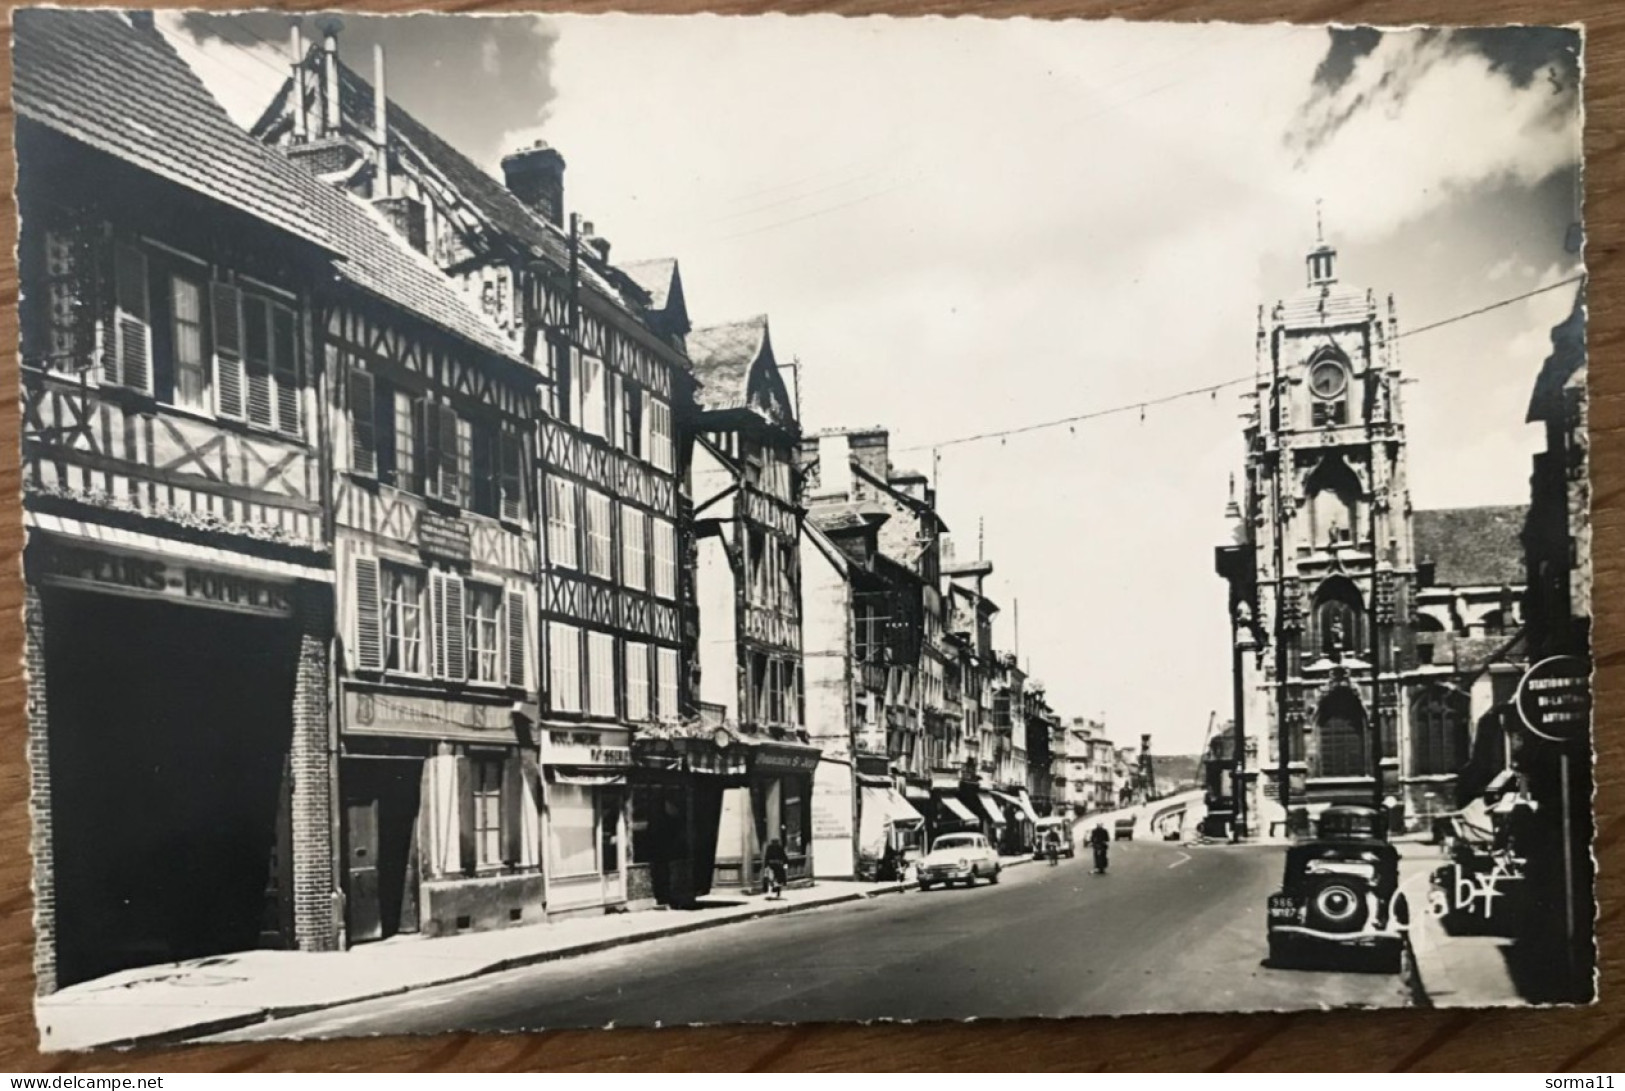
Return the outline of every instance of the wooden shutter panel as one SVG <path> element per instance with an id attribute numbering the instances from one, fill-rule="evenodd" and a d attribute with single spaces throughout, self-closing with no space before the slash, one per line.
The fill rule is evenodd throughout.
<path id="1" fill-rule="evenodd" d="M 355 473 L 371 477 L 377 477 L 377 439 L 375 389 L 374 375 L 358 367 L 352 367 L 349 373 L 349 414 L 351 433 L 351 468 Z"/>
<path id="2" fill-rule="evenodd" d="M 116 303 L 114 352 L 104 367 L 104 377 L 109 381 L 151 394 L 151 342 L 149 324 L 147 261 L 145 254 L 132 247 L 118 244 L 115 248 L 114 264 Z"/>
<path id="3" fill-rule="evenodd" d="M 246 415 L 250 423 L 269 428 L 274 424 L 275 404 L 271 366 L 271 334 L 268 304 L 263 300 L 249 295 L 243 299 L 246 387 Z"/>
<path id="4" fill-rule="evenodd" d="M 302 390 L 300 379 L 296 315 L 291 309 L 274 305 L 271 309 L 271 341 L 276 403 L 277 430 L 286 436 L 297 437 L 302 434 L 301 414 Z"/>
<path id="5" fill-rule="evenodd" d="M 505 626 L 506 654 L 508 685 L 522 689 L 526 684 L 525 609 L 525 597 L 522 592 L 509 590 L 506 594 Z"/>
<path id="6" fill-rule="evenodd" d="M 235 286 L 216 282 L 210 286 L 215 358 L 215 387 L 217 411 L 223 417 L 240 420 L 245 418 L 245 389 L 246 379 L 242 357 L 242 329 L 240 292 Z"/>
<path id="7" fill-rule="evenodd" d="M 440 442 L 441 436 L 439 424 L 440 408 L 437 404 L 425 400 L 419 403 L 419 415 L 421 423 L 421 457 L 420 470 L 424 495 L 433 498 L 440 498 Z"/>
<path id="8" fill-rule="evenodd" d="M 478 859 L 475 826 L 474 776 L 473 764 L 467 754 L 456 756 L 459 840 L 459 858 L 462 871 L 471 872 L 477 868 Z"/>
<path id="9" fill-rule="evenodd" d="M 432 661 L 430 665 L 430 673 L 438 677 L 445 677 L 444 665 L 446 661 L 445 632 L 443 621 L 445 614 L 444 573 L 432 570 L 428 573 L 431 611 L 429 632 Z"/>
<path id="10" fill-rule="evenodd" d="M 523 824 L 520 810 L 524 800 L 523 780 L 524 768 L 518 753 L 509 755 L 504 761 L 501 795 L 501 839 L 504 864 L 516 867 L 523 859 Z"/>
<path id="11" fill-rule="evenodd" d="M 441 406 L 438 413 L 440 497 L 449 503 L 457 504 L 461 502 L 461 466 L 458 421 L 457 415 L 447 407 Z"/>
<path id="12" fill-rule="evenodd" d="M 517 521 L 522 519 L 524 479 L 521 438 L 505 429 L 499 433 L 500 489 L 500 517 L 506 520 Z"/>
<path id="13" fill-rule="evenodd" d="M 358 670 L 380 672 L 383 668 L 383 638 L 380 593 L 381 575 L 379 562 L 376 558 L 359 557 L 354 559 L 355 579 L 355 663 Z"/>
<path id="14" fill-rule="evenodd" d="M 440 582 L 442 599 L 436 621 L 437 641 L 442 651 L 439 661 L 441 676 L 453 681 L 462 681 L 467 679 L 465 612 L 465 585 L 459 576 L 440 573 Z"/>

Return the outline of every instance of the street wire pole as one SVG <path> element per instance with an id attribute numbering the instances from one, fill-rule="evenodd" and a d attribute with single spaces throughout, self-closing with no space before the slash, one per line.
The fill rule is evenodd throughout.
<path id="1" fill-rule="evenodd" d="M 1380 592 L 1376 490 L 1376 467 L 1373 453 L 1370 475 L 1371 494 L 1369 524 L 1371 539 L 1371 592 L 1367 608 L 1371 655 L 1372 687 L 1371 700 L 1375 718 L 1369 733 L 1372 746 L 1371 768 L 1373 780 L 1373 805 L 1385 827 L 1391 821 L 1386 808 L 1383 778 L 1383 759 L 1386 747 L 1386 721 L 1381 687 L 1383 646 L 1386 642 L 1380 639 L 1378 630 L 1379 620 L 1378 599 Z"/>
<path id="2" fill-rule="evenodd" d="M 1286 606 L 1285 557 L 1284 541 L 1285 517 L 1282 508 L 1282 487 L 1281 476 L 1284 471 L 1284 423 L 1281 414 L 1279 350 L 1271 333 L 1272 387 L 1271 431 L 1275 437 L 1275 464 L 1272 468 L 1273 505 L 1276 599 L 1274 612 L 1277 710 L 1278 796 L 1283 812 L 1283 835 L 1291 836 L 1291 809 L 1290 764 L 1292 747 L 1288 721 L 1287 662 L 1284 616 Z"/>
<path id="3" fill-rule="evenodd" d="M 1233 670 L 1233 731 L 1235 752 L 1233 774 L 1233 840 L 1240 840 L 1246 837 L 1245 744 L 1244 710 L 1245 706 L 1243 674 L 1245 657 L 1241 642 L 1242 627 L 1238 609 L 1233 612 L 1232 666 Z"/>

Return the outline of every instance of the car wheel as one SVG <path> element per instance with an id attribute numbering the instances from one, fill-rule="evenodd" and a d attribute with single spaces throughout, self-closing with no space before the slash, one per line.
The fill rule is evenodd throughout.
<path id="1" fill-rule="evenodd" d="M 1268 962 L 1272 968 L 1290 968 L 1294 962 L 1292 945 L 1283 937 L 1271 935 L 1268 940 Z"/>
<path id="2" fill-rule="evenodd" d="M 995 885 L 999 882 L 1000 876 L 1000 871 L 998 867 L 995 867 L 989 878 L 990 885 Z"/>
<path id="3" fill-rule="evenodd" d="M 933 883 L 923 880 L 918 883 L 919 888 L 922 892 L 931 890 Z"/>

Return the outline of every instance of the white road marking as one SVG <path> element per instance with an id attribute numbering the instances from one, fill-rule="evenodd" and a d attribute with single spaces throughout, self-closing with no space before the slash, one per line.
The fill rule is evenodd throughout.
<path id="1" fill-rule="evenodd" d="M 1176 868 L 1188 862 L 1192 859 L 1191 855 L 1181 851 L 1180 856 L 1181 858 L 1170 864 L 1169 869 Z"/>

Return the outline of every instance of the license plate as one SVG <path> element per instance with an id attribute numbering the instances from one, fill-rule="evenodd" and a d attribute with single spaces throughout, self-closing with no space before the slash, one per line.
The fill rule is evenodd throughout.
<path id="1" fill-rule="evenodd" d="M 1281 895 L 1270 896 L 1268 904 L 1268 914 L 1271 919 L 1282 919 L 1295 920 L 1298 915 L 1298 908 L 1295 902 L 1289 897 Z"/>

